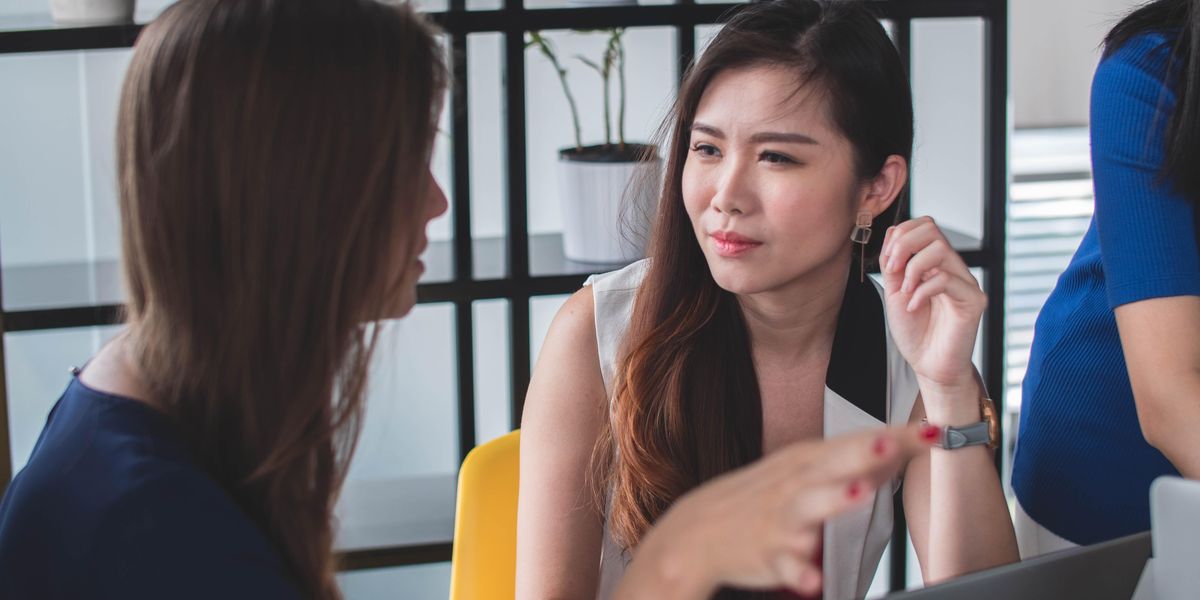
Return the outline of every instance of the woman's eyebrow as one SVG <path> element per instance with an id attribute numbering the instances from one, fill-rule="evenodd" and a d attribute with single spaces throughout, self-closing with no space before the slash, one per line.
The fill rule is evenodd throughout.
<path id="1" fill-rule="evenodd" d="M 725 135 L 721 130 L 713 126 L 699 122 L 693 122 L 693 123 L 690 129 L 693 132 L 699 132 L 720 139 L 724 139 Z"/>
<path id="2" fill-rule="evenodd" d="M 814 145 L 821 145 L 818 141 L 805 134 L 782 132 L 759 132 L 750 136 L 748 142 L 753 143 L 790 143 Z M 723 131 L 716 127 L 700 122 L 694 122 L 691 127 L 691 131 L 705 134 L 720 139 L 724 139 L 725 135 Z"/>
<path id="3" fill-rule="evenodd" d="M 818 141 L 806 135 L 797 133 L 775 132 L 760 132 L 751 135 L 749 139 L 750 143 L 765 143 L 769 142 L 782 143 L 790 143 L 814 145 L 820 145 Z"/>

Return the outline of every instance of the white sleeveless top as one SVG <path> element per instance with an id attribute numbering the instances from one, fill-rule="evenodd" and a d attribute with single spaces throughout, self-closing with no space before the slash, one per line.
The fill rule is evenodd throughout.
<path id="1" fill-rule="evenodd" d="M 882 288 L 872 280 L 862 283 L 850 281 L 840 314 L 824 395 L 823 436 L 831 437 L 867 428 L 907 423 L 919 390 L 914 372 L 893 343 L 882 306 Z M 899 480 L 882 485 L 877 491 L 873 502 L 827 522 L 824 529 L 824 599 L 836 600 L 864 597 L 870 587 L 882 554 L 891 538 L 893 523 L 893 495 L 899 488 Z M 590 277 L 584 285 L 592 286 L 595 309 L 595 325 L 601 371 L 607 395 L 611 398 L 619 348 L 630 321 L 635 295 L 648 268 L 648 260 L 643 260 L 616 271 Z M 607 600 L 612 595 L 628 564 L 628 555 L 615 543 L 606 525 L 600 567 L 598 599 Z"/>

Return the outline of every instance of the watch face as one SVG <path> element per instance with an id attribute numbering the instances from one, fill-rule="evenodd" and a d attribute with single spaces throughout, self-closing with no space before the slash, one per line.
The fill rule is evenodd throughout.
<path id="1" fill-rule="evenodd" d="M 988 424 L 989 441 L 988 447 L 993 450 L 999 446 L 1000 440 L 999 422 L 994 403 L 990 398 L 983 398 L 981 401 L 981 410 L 983 418 Z"/>

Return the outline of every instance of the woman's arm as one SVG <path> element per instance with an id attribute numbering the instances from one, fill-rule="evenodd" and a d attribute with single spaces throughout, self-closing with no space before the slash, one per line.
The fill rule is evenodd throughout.
<path id="1" fill-rule="evenodd" d="M 920 561 L 924 581 L 928 584 L 946 580 L 963 574 L 1004 564 L 1018 560 L 1017 544 L 1000 480 L 994 466 L 994 453 L 984 446 L 971 446 L 952 450 L 935 448 L 915 458 L 907 467 L 903 489 L 904 508 L 912 542 Z M 911 420 L 917 422 L 926 417 L 922 399 L 918 398 Z M 977 389 L 973 397 L 983 392 Z M 972 421 L 980 420 L 977 414 Z"/>
<path id="2" fill-rule="evenodd" d="M 1117 325 L 1132 386 L 1140 425 L 1147 442 L 1162 452 L 1185 477 L 1200 478 L 1200 296 L 1176 296 L 1144 300 L 1122 305 L 1115 309 Z"/>
<path id="3" fill-rule="evenodd" d="M 555 318 L 542 347 L 530 383 L 522 419 L 517 539 L 516 597 L 521 599 L 588 598 L 596 595 L 601 552 L 603 515 L 592 499 L 588 476 L 592 451 L 606 416 L 607 401 L 599 364 L 594 319 L 592 288 L 586 287 L 569 298 Z"/>
<path id="4" fill-rule="evenodd" d="M 986 393 L 970 360 L 986 298 L 973 276 L 931 218 L 921 217 L 888 229 L 881 256 L 889 326 L 898 348 L 917 374 L 920 393 L 910 419 L 926 418 L 937 426 L 965 426 L 981 421 L 980 400 Z M 1019 556 L 1010 517 L 991 452 L 981 445 L 952 450 L 932 449 L 907 467 L 904 495 L 905 514 L 927 584 L 1017 560 Z"/>

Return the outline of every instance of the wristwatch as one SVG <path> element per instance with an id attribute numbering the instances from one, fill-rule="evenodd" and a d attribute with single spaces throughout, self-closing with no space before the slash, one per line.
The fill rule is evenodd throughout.
<path id="1" fill-rule="evenodd" d="M 942 426 L 938 447 L 949 450 L 976 445 L 985 445 L 991 450 L 995 450 L 999 445 L 999 421 L 993 401 L 987 397 L 980 397 L 981 422 L 959 427 L 951 426 Z"/>

